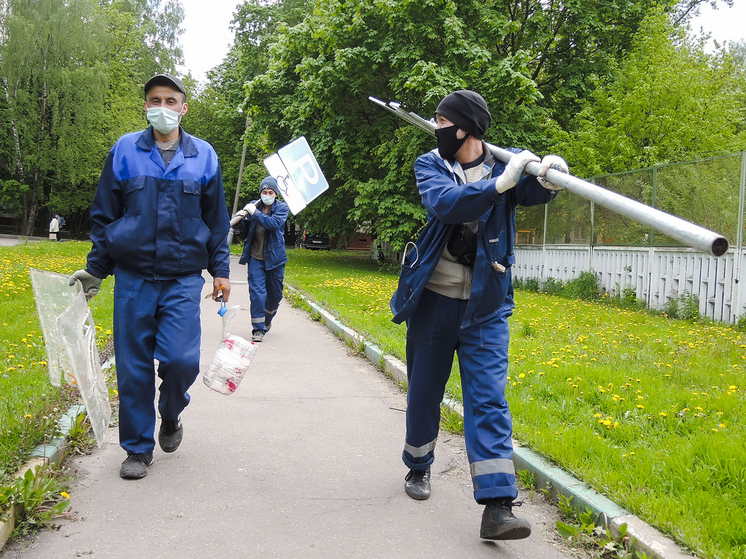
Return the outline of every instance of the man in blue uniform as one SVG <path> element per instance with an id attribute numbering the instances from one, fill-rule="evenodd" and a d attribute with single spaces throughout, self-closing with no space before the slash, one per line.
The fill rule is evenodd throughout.
<path id="1" fill-rule="evenodd" d="M 507 165 L 497 161 L 481 139 L 492 119 L 485 100 L 474 91 L 462 90 L 447 95 L 436 108 L 436 149 L 417 158 L 415 172 L 421 198 L 429 219 L 414 247 L 405 257 L 398 287 L 390 303 L 396 324 L 407 320 L 408 402 L 403 460 L 410 470 L 405 479 L 405 491 L 412 499 L 430 498 L 430 474 L 439 428 L 440 406 L 452 365 L 454 353 L 458 353 L 463 393 L 465 438 L 476 502 L 485 505 L 480 532 L 481 538 L 506 540 L 529 537 L 530 523 L 512 514 L 517 494 L 512 456 L 512 421 L 505 395 L 507 376 L 509 333 L 508 319 L 514 307 L 511 268 L 514 261 L 515 207 L 547 203 L 557 195 L 557 187 L 542 178 L 522 175 L 526 164 L 540 159 L 528 150 L 515 154 Z M 567 172 L 566 162 L 557 156 L 546 156 L 541 164 L 540 177 L 551 167 Z"/>
<path id="2" fill-rule="evenodd" d="M 149 80 L 144 87 L 148 129 L 124 135 L 111 149 L 101 176 L 91 211 L 91 246 L 86 268 L 71 275 L 70 285 L 79 280 L 88 299 L 96 295 L 104 278 L 114 274 L 114 341 L 119 399 L 119 443 L 128 454 L 120 469 L 121 478 L 138 479 L 146 476 L 153 459 L 156 416 L 154 359 L 158 361 L 159 390 L 158 409 L 161 419 L 158 441 L 163 452 L 175 452 L 184 435 L 179 416 L 190 400 L 188 390 L 199 373 L 200 343 L 200 303 L 204 268 L 213 276 L 212 300 L 230 299 L 228 231 L 229 223 L 219 162 L 214 149 L 206 142 L 186 133 L 179 122 L 188 109 L 186 91 L 179 77 L 160 73 Z"/>
<path id="3" fill-rule="evenodd" d="M 248 232 L 243 252 L 239 264 L 248 264 L 248 276 L 252 337 L 253 342 L 261 342 L 271 327 L 272 321 L 275 317 L 282 297 L 285 265 L 287 261 L 284 236 L 284 226 L 288 216 L 289 206 L 277 198 L 278 186 L 274 177 L 268 176 L 260 182 L 260 200 L 252 201 L 235 215 L 245 218 L 235 227 L 240 232 Z"/>

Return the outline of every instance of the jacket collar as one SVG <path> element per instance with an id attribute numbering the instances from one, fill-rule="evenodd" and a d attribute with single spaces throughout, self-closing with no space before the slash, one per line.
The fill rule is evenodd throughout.
<path id="1" fill-rule="evenodd" d="M 196 146 L 193 141 L 192 137 L 179 125 L 180 133 L 180 140 L 179 145 L 183 153 L 184 157 L 190 157 L 198 155 L 198 151 Z M 146 151 L 152 151 L 156 144 L 152 125 L 142 132 L 136 143 L 138 147 Z"/>

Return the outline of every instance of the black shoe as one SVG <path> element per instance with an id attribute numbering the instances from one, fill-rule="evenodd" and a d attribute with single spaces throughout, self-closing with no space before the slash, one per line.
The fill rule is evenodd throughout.
<path id="1" fill-rule="evenodd" d="M 148 472 L 148 466 L 153 463 L 153 453 L 132 454 L 128 455 L 124 462 L 122 464 L 120 470 L 120 477 L 124 479 L 140 479 L 145 477 Z"/>
<path id="2" fill-rule="evenodd" d="M 430 467 L 425 470 L 410 470 L 408 474 L 405 477 L 405 491 L 407 495 L 416 500 L 425 500 L 429 498 L 431 494 L 430 475 Z"/>
<path id="3" fill-rule="evenodd" d="M 271 328 L 272 325 L 271 322 L 266 322 L 265 320 L 265 334 L 269 332 Z"/>
<path id="4" fill-rule="evenodd" d="M 265 334 L 265 330 L 253 330 L 252 333 L 252 341 L 255 342 L 260 342 L 262 341 Z"/>
<path id="5" fill-rule="evenodd" d="M 513 498 L 507 498 L 495 499 L 487 502 L 482 518 L 480 533 L 480 537 L 484 539 L 497 540 L 514 540 L 527 538 L 531 532 L 531 528 L 529 522 L 524 519 L 515 517 L 512 512 L 512 506 L 522 506 L 520 501 L 513 502 Z"/>
<path id="6" fill-rule="evenodd" d="M 158 437 L 159 444 L 162 450 L 168 454 L 177 450 L 183 438 L 183 427 L 178 418 L 174 420 L 163 420 L 160 427 Z"/>

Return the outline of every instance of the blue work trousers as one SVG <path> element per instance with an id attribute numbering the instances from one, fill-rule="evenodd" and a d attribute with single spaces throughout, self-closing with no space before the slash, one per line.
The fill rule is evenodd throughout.
<path id="1" fill-rule="evenodd" d="M 158 375 L 161 379 L 157 409 L 163 421 L 177 419 L 190 400 L 187 392 L 199 373 L 201 329 L 200 324 L 200 298 L 204 280 L 200 275 L 162 281 L 145 280 L 115 268 L 114 305 L 114 341 L 119 399 L 119 423 L 120 445 L 130 454 L 148 453 L 154 450 L 155 410 L 155 372 L 154 359 L 158 360 Z"/>
<path id="2" fill-rule="evenodd" d="M 265 266 L 265 261 L 250 257 L 248 264 L 248 280 L 250 300 L 250 309 L 252 330 L 266 330 L 275 316 L 283 295 L 283 287 L 285 264 L 269 270 Z"/>
<path id="3" fill-rule="evenodd" d="M 463 328 L 461 324 L 468 301 L 449 298 L 426 289 L 415 312 L 408 321 L 406 356 L 409 385 L 407 399 L 406 436 L 403 460 L 410 469 L 423 470 L 432 465 L 439 428 L 441 403 L 452 366 L 454 353 L 458 355 L 463 395 L 465 439 L 476 501 L 481 503 L 494 498 L 517 496 L 512 458 L 512 420 L 505 394 L 507 378 L 509 335 L 508 317 L 512 315 L 512 303 L 505 303 L 495 315 L 486 321 Z"/>

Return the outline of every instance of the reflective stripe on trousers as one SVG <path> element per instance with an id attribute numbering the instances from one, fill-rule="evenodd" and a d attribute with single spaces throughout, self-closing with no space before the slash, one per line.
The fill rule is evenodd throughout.
<path id="1" fill-rule="evenodd" d="M 252 329 L 266 330 L 265 321 L 268 314 L 269 322 L 273 319 L 282 298 L 285 264 L 269 270 L 265 269 L 265 261 L 250 257 L 248 264 L 248 278 L 250 301 L 250 309 Z"/>
<path id="2" fill-rule="evenodd" d="M 495 316 L 483 323 L 462 330 L 460 324 L 468 301 L 452 299 L 425 289 L 417 309 L 408 322 L 407 338 L 408 396 L 406 443 L 403 454 L 404 463 L 411 469 L 425 469 L 434 461 L 434 448 L 439 428 L 440 406 L 452 366 L 454 353 L 458 353 L 463 391 L 465 441 L 472 474 L 475 499 L 479 502 L 498 497 L 517 497 L 512 459 L 512 421 L 505 395 L 507 376 L 509 333 L 508 318 L 512 313 L 512 305 L 506 304 Z"/>

